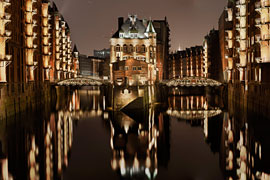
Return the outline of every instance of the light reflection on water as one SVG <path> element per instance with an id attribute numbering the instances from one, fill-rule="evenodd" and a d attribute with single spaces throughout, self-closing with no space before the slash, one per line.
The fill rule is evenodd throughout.
<path id="1" fill-rule="evenodd" d="M 0 155 L 1 179 L 104 179 L 108 178 L 113 179 L 239 179 L 270 179 L 270 153 L 269 134 L 267 130 L 269 123 L 263 119 L 257 118 L 250 113 L 239 113 L 238 107 L 230 105 L 227 111 L 215 96 L 206 95 L 186 96 L 170 96 L 166 106 L 160 105 L 145 111 L 127 112 L 111 112 L 106 99 L 107 94 L 101 89 L 96 89 L 75 90 L 62 102 L 58 101 L 55 106 L 46 105 L 39 110 L 22 114 L 5 122 L 0 122 L 0 138 L 1 144 Z"/>

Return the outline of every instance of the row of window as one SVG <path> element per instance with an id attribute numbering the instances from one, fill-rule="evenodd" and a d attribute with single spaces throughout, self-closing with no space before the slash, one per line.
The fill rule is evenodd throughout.
<path id="1" fill-rule="evenodd" d="M 125 37 L 128 38 L 137 38 L 137 36 L 138 38 L 137 33 L 132 33 L 128 36 Z M 119 34 L 120 38 L 124 38 L 124 34 L 122 33 Z"/>
<path id="2" fill-rule="evenodd" d="M 138 71 L 142 70 L 142 67 L 140 66 L 132 66 L 132 70 L 134 71 Z M 129 70 L 129 66 L 125 66 L 124 69 L 126 71 L 128 71 Z M 120 70 L 123 70 L 123 67 L 120 67 Z"/>
<path id="3" fill-rule="evenodd" d="M 123 51 L 125 53 L 131 53 L 135 51 L 138 53 L 143 53 L 147 52 L 147 49 L 145 45 L 137 45 L 135 49 L 133 46 L 134 45 L 129 45 L 129 46 L 125 44 L 125 46 L 124 44 L 122 48 L 119 44 L 115 46 L 115 50 L 116 52 L 120 52 Z M 149 46 L 150 52 L 154 52 L 155 51 L 155 47 L 151 46 L 150 47 Z"/>

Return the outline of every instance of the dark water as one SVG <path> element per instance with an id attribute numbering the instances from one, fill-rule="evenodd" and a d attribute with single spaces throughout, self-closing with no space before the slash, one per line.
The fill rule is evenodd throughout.
<path id="1" fill-rule="evenodd" d="M 103 91 L 98 89 L 89 89 L 87 90 L 76 90 L 64 99 L 57 101 L 56 105 L 47 105 L 36 111 L 30 111 L 8 120 L 0 122 L 0 133 L 1 149 L 0 153 L 1 175 L 2 179 L 110 179 L 185 179 L 189 180 L 250 179 L 269 179 L 270 169 L 270 141 L 269 121 L 250 112 L 244 111 L 239 107 L 229 102 L 228 109 L 220 99 L 212 94 L 191 96 L 172 96 L 163 104 L 158 104 L 146 111 L 138 112 L 111 112 Z"/>

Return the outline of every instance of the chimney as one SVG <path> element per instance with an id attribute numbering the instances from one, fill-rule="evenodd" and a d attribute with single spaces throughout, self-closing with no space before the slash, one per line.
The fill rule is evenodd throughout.
<path id="1" fill-rule="evenodd" d="M 123 17 L 119 17 L 118 20 L 118 29 L 119 31 L 124 23 L 124 18 Z"/>

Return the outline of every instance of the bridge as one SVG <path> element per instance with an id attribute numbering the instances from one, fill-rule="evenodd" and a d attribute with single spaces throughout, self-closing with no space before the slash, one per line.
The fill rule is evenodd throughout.
<path id="1" fill-rule="evenodd" d="M 110 81 L 106 81 L 98 78 L 90 77 L 78 77 L 76 78 L 68 79 L 57 82 L 57 84 L 55 85 L 62 86 L 100 86 L 109 82 Z"/>
<path id="2" fill-rule="evenodd" d="M 183 78 L 170 80 L 164 81 L 161 84 L 165 85 L 169 87 L 208 87 L 206 86 L 215 87 L 220 86 L 223 84 L 215 80 L 207 78 L 201 77 L 185 77 Z"/>

